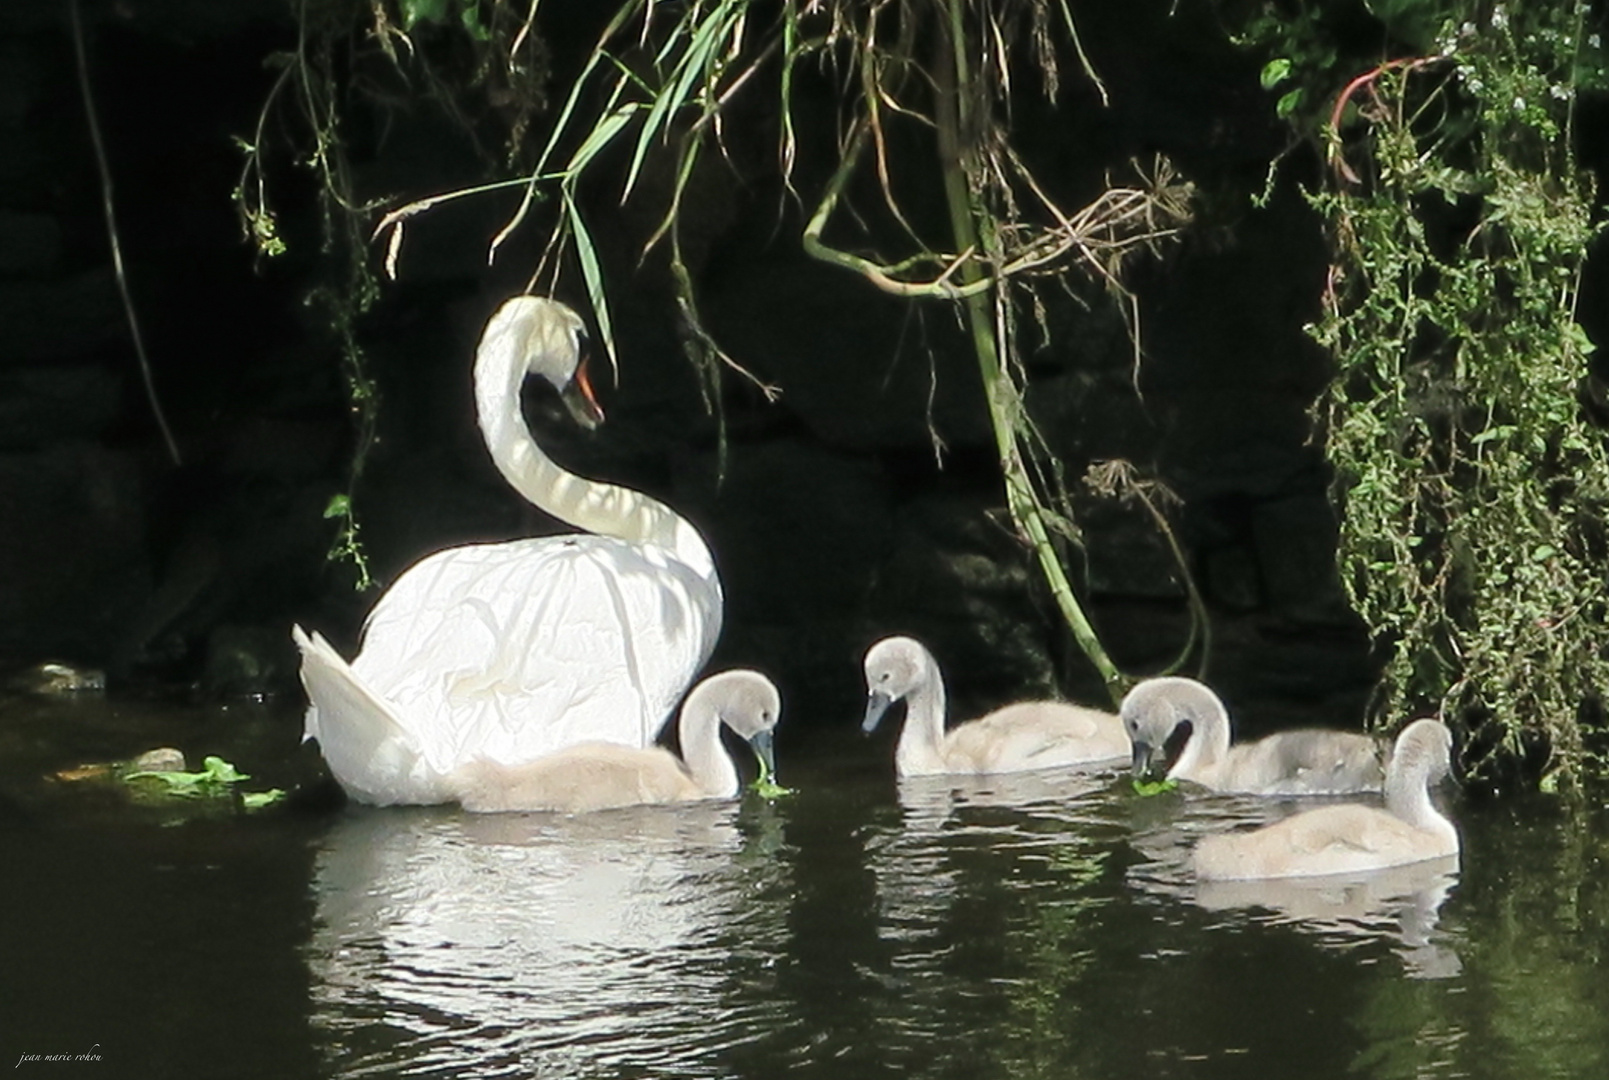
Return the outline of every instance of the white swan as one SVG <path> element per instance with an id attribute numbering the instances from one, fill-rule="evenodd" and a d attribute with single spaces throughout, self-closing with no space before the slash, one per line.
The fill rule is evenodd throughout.
<path id="1" fill-rule="evenodd" d="M 945 731 L 945 690 L 937 661 L 922 644 L 908 637 L 891 637 L 874 644 L 864 659 L 868 699 L 862 731 L 871 733 L 894 700 L 907 700 L 907 714 L 895 753 L 896 774 L 903 777 L 945 774 L 1005 773 L 1121 759 L 1129 755 L 1129 742 L 1117 715 L 1057 701 L 1029 701 L 1009 705 Z"/>
<path id="2" fill-rule="evenodd" d="M 681 709 L 678 732 L 685 763 L 663 747 L 633 748 L 605 742 L 581 743 L 521 765 L 507 765 L 483 759 L 461 766 L 448 777 L 448 786 L 465 809 L 478 812 L 540 810 L 576 813 L 635 805 L 672 803 L 736 797 L 741 782 L 732 759 L 721 742 L 720 728 L 723 723 L 750 744 L 759 762 L 762 777 L 775 776 L 773 732 L 781 711 L 780 695 L 771 681 L 757 671 L 732 670 L 704 679 L 691 691 Z"/>
<path id="3" fill-rule="evenodd" d="M 1357 804 L 1327 806 L 1307 811 L 1252 832 L 1206 837 L 1194 848 L 1193 861 L 1197 877 L 1210 880 L 1238 880 L 1321 876 L 1366 872 L 1457 855 L 1460 849 L 1456 828 L 1434 807 L 1427 789 L 1450 772 L 1451 734 L 1442 722 L 1424 718 L 1409 725 L 1397 738 L 1385 782 L 1385 809 Z"/>
<path id="4" fill-rule="evenodd" d="M 694 526 L 645 494 L 568 473 L 548 458 L 532 438 L 521 411 L 520 389 L 528 371 L 562 389 L 574 382 L 590 397 L 580 365 L 581 320 L 569 307 L 551 300 L 521 295 L 506 302 L 489 320 L 478 347 L 473 373 L 478 421 L 497 469 L 527 500 L 560 520 L 595 535 L 563 535 L 453 548 L 425 557 L 398 578 L 369 614 L 359 655 L 349 667 L 321 635 L 294 630 L 309 700 L 305 736 L 317 739 L 332 772 L 351 797 L 366 804 L 439 803 L 453 798 L 444 778 L 472 760 L 516 766 L 583 741 L 649 746 L 713 649 L 721 624 L 722 594 L 710 552 Z"/>
<path id="5" fill-rule="evenodd" d="M 1204 684 L 1184 677 L 1161 677 L 1142 681 L 1127 694 L 1119 710 L 1133 748 L 1133 770 L 1136 778 L 1147 776 L 1166 755 L 1170 744 L 1181 737 L 1180 729 L 1189 724 L 1182 750 L 1166 774 L 1167 779 L 1190 781 L 1217 791 L 1264 795 L 1314 795 L 1379 790 L 1382 782 L 1381 743 L 1367 735 L 1310 728 L 1277 733 L 1256 741 L 1230 746 L 1230 721 L 1220 698 Z"/>

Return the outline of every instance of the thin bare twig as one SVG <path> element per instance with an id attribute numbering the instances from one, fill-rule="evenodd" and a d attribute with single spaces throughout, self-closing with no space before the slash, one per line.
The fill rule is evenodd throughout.
<path id="1" fill-rule="evenodd" d="M 151 369 L 133 302 L 123 259 L 115 214 L 113 188 L 108 160 L 101 134 L 89 79 L 87 58 L 78 0 L 68 0 L 79 86 L 83 97 L 87 121 L 101 183 L 104 216 L 106 221 L 114 269 L 147 398 L 171 459 L 176 466 L 182 464 L 181 454 L 156 393 Z"/>

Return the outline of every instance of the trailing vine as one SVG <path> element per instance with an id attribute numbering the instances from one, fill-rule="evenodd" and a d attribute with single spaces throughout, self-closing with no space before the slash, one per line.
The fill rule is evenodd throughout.
<path id="1" fill-rule="evenodd" d="M 1577 401 L 1593 346 L 1574 318 L 1582 266 L 1604 223 L 1594 217 L 1594 183 L 1575 161 L 1571 135 L 1578 95 L 1604 86 L 1603 49 L 1584 3 L 1479 3 L 1468 0 L 1376 0 L 1371 5 L 1399 54 L 1343 71 L 1317 4 L 1253 23 L 1248 36 L 1274 52 L 1263 81 L 1280 94 L 1278 110 L 1324 148 L 1323 180 L 1307 196 L 1328 225 L 1334 255 L 1321 316 L 1309 329 L 1334 357 L 1335 377 L 1313 410 L 1334 474 L 1342 582 L 1382 653 L 1384 668 L 1372 708 L 1373 723 L 1389 728 L 1420 712 L 1438 712 L 1459 733 L 1466 779 L 1485 791 L 1571 779 L 1587 761 L 1582 735 L 1601 727 L 1601 699 L 1609 685 L 1609 597 L 1604 584 L 1609 558 L 1609 452 Z"/>
<path id="2" fill-rule="evenodd" d="M 540 39 L 531 32 L 535 6 L 508 0 L 368 0 L 293 0 L 299 37 L 294 48 L 267 57 L 268 65 L 279 69 L 251 139 L 236 137 L 244 162 L 233 197 L 245 237 L 265 260 L 284 256 L 290 247 L 269 194 L 269 174 L 282 181 L 289 166 L 312 176 L 317 195 L 320 257 L 329 275 L 304 298 L 332 331 L 352 420 L 353 447 L 344 486 L 327 503 L 324 516 L 334 523 L 329 559 L 352 566 L 356 590 L 375 587 L 361 537 L 357 492 L 376 436 L 381 404 L 380 388 L 357 327 L 381 296 L 373 258 L 372 233 L 386 194 L 360 192 L 352 168 L 347 130 L 353 110 L 379 111 L 424 99 L 450 116 L 467 135 L 488 170 L 505 169 L 525 156 L 526 135 L 533 118 L 545 107 L 546 56 Z"/>

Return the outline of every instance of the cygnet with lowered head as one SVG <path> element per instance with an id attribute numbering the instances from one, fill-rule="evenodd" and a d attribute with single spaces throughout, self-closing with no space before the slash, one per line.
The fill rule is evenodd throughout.
<path id="1" fill-rule="evenodd" d="M 1328 795 L 1380 790 L 1383 781 L 1382 744 L 1368 735 L 1318 729 L 1303 729 L 1277 733 L 1256 741 L 1231 746 L 1229 717 L 1223 703 L 1213 691 L 1196 680 L 1180 677 L 1164 677 L 1145 680 L 1130 691 L 1119 708 L 1122 721 L 1132 745 L 1134 775 L 1138 779 L 1150 778 L 1165 762 L 1170 747 L 1183 738 L 1183 748 L 1165 774 L 1167 779 L 1192 782 L 1216 791 L 1261 795 Z"/>
<path id="2" fill-rule="evenodd" d="M 685 763 L 663 747 L 640 748 L 598 741 L 574 745 L 524 764 L 511 766 L 483 759 L 464 765 L 448 776 L 449 788 L 465 809 L 480 812 L 537 810 L 576 813 L 643 804 L 663 804 L 735 797 L 740 791 L 740 777 L 718 731 L 723 723 L 746 741 L 757 756 L 762 778 L 775 777 L 773 732 L 781 713 L 779 691 L 765 675 L 749 670 L 731 670 L 704 679 L 689 692 L 680 712 L 678 732 Z"/>
<path id="3" fill-rule="evenodd" d="M 1196 875 L 1202 879 L 1231 880 L 1307 877 L 1366 872 L 1457 855 L 1461 847 L 1455 827 L 1432 803 L 1428 788 L 1449 774 L 1452 742 L 1449 730 L 1441 721 L 1424 718 L 1409 725 L 1397 738 L 1385 781 L 1385 809 L 1357 804 L 1327 806 L 1307 811 L 1252 832 L 1205 837 L 1192 854 Z"/>
<path id="4" fill-rule="evenodd" d="M 872 732 L 893 702 L 904 698 L 908 709 L 894 757 L 897 776 L 1005 773 L 1118 760 L 1129 756 L 1129 742 L 1115 714 L 1056 701 L 1017 702 L 945 731 L 945 689 L 937 661 L 922 644 L 908 637 L 891 637 L 876 643 L 867 653 L 864 662 L 868 699 L 862 731 Z"/>

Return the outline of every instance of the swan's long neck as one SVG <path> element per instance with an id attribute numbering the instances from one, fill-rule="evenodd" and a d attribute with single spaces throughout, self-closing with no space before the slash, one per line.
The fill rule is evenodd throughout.
<path id="1" fill-rule="evenodd" d="M 702 685 L 693 690 L 684 705 L 678 723 L 678 730 L 682 753 L 690 774 L 701 792 L 710 797 L 733 797 L 739 792 L 740 779 L 736 767 L 721 741 L 720 734 L 721 721 L 715 703 L 707 693 L 701 693 L 706 687 Z"/>
<path id="2" fill-rule="evenodd" d="M 935 661 L 926 656 L 921 679 L 906 695 L 906 717 L 896 749 L 896 758 L 900 773 L 914 775 L 943 770 L 942 746 L 945 734 L 946 698 L 945 689 Z"/>
<path id="3" fill-rule="evenodd" d="M 1429 793 L 1430 774 L 1432 770 L 1430 761 L 1418 753 L 1407 755 L 1399 748 L 1385 777 L 1384 796 L 1387 809 L 1390 813 L 1418 829 L 1439 832 L 1452 830 L 1451 824 L 1434 805 Z"/>
<path id="4" fill-rule="evenodd" d="M 1188 715 L 1180 718 L 1190 720 L 1193 731 L 1169 776 L 1181 778 L 1194 778 L 1200 774 L 1220 769 L 1227 760 L 1230 744 L 1230 733 L 1227 712 L 1218 696 L 1204 687 L 1198 687 L 1191 701 Z"/>
<path id="5" fill-rule="evenodd" d="M 534 506 L 579 529 L 640 544 L 652 544 L 668 550 L 701 576 L 714 581 L 714 565 L 709 549 L 695 527 L 665 505 L 644 494 L 622 486 L 590 480 L 564 470 L 549 458 L 534 440 L 522 415 L 520 390 L 528 369 L 519 339 L 506 335 L 483 343 L 475 364 L 475 391 L 477 414 L 491 456 L 505 479 Z"/>

